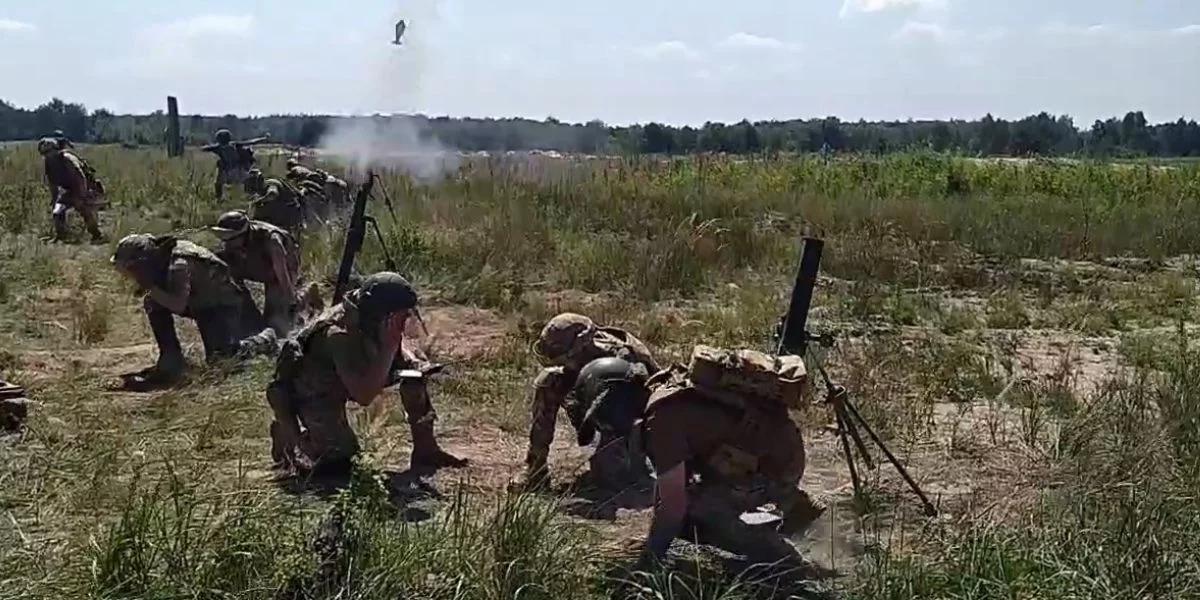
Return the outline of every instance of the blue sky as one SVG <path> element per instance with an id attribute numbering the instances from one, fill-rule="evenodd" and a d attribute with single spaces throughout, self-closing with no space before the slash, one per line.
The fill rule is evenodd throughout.
<path id="1" fill-rule="evenodd" d="M 433 115 L 554 117 L 575 121 L 599 118 L 611 123 L 657 120 L 676 124 L 723 120 L 840 116 L 845 119 L 973 118 L 989 112 L 1009 118 L 1043 110 L 1074 115 L 1078 123 L 1142 108 L 1151 120 L 1200 117 L 1200 0 L 608 0 L 604 2 L 556 0 L 214 0 L 202 2 L 147 0 L 0 1 L 0 98 L 30 107 L 54 96 L 120 112 L 160 109 L 168 92 L 179 96 L 182 112 L 216 114 L 422 112 Z M 410 21 L 405 47 L 389 45 L 396 16 Z"/>

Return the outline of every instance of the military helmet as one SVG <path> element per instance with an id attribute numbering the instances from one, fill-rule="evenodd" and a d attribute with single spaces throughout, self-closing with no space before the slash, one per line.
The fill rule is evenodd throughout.
<path id="1" fill-rule="evenodd" d="M 46 137 L 39 140 L 37 145 L 37 149 L 40 154 L 45 155 L 51 152 L 58 150 L 60 147 L 58 139 Z"/>
<path id="2" fill-rule="evenodd" d="M 545 365 L 561 366 L 590 342 L 599 329 L 589 317 L 573 313 L 562 313 L 549 321 L 542 330 L 533 347 L 534 352 Z"/>
<path id="3" fill-rule="evenodd" d="M 650 395 L 645 383 L 650 376 L 644 365 L 613 357 L 603 357 L 588 362 L 580 371 L 573 392 L 576 414 L 583 413 L 576 428 L 582 432 L 591 429 L 609 432 L 619 436 L 626 435 L 644 411 Z"/>
<path id="4" fill-rule="evenodd" d="M 372 275 L 363 280 L 361 287 L 356 292 L 354 302 L 363 316 L 368 319 L 379 319 L 391 313 L 401 310 L 415 310 L 419 300 L 415 291 L 409 282 L 397 273 L 384 271 Z"/>
<path id="5" fill-rule="evenodd" d="M 150 234 L 132 234 L 126 236 L 119 241 L 110 262 L 117 266 L 128 266 L 141 261 L 156 251 L 157 245 L 156 238 Z"/>
<path id="6" fill-rule="evenodd" d="M 299 166 L 300 163 L 298 159 L 294 157 L 291 157 L 286 160 L 286 167 L 289 169 Z"/>
<path id="7" fill-rule="evenodd" d="M 232 134 L 230 130 L 222 128 L 216 131 L 214 135 L 215 142 L 222 144 L 232 142 Z"/>
<path id="8" fill-rule="evenodd" d="M 211 228 L 218 237 L 223 240 L 230 240 L 239 236 L 247 232 L 250 226 L 250 219 L 245 211 L 239 210 L 225 212 L 219 218 L 215 226 Z"/>

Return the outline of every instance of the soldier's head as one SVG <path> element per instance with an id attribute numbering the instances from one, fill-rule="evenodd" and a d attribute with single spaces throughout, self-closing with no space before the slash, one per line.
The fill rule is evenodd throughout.
<path id="1" fill-rule="evenodd" d="M 214 141 L 219 144 L 228 144 L 232 142 L 232 133 L 227 129 L 220 129 L 215 132 L 214 137 Z"/>
<path id="2" fill-rule="evenodd" d="M 347 295 L 346 299 L 357 311 L 359 324 L 364 330 L 374 332 L 384 320 L 393 315 L 414 316 L 420 319 L 418 311 L 419 298 L 412 286 L 406 279 L 397 273 L 384 271 L 372 275 L 364 279 L 361 286 Z"/>
<path id="3" fill-rule="evenodd" d="M 599 328 L 589 317 L 573 313 L 564 313 L 554 317 L 546 324 L 533 346 L 533 351 L 543 365 L 564 367 L 573 370 L 581 369 L 592 357 L 591 353 L 594 347 L 592 342 Z"/>
<path id="4" fill-rule="evenodd" d="M 44 156 L 48 155 L 61 149 L 58 139 L 46 137 L 39 140 L 37 145 L 37 149 L 40 154 Z"/>
<path id="5" fill-rule="evenodd" d="M 245 211 L 239 210 L 225 212 L 218 219 L 216 225 L 211 228 L 215 235 L 219 238 L 227 245 L 234 245 L 244 240 L 250 228 L 250 219 Z"/>
<path id="6" fill-rule="evenodd" d="M 145 275 L 164 266 L 177 241 L 175 237 L 170 235 L 156 236 L 149 234 L 131 234 L 120 240 L 110 261 L 118 271 L 125 275 L 133 277 L 140 275 Z"/>
<path id="7" fill-rule="evenodd" d="M 265 189 L 265 177 L 260 169 L 256 168 L 252 168 L 247 173 L 243 183 L 244 191 L 251 194 L 260 193 Z"/>
<path id="8" fill-rule="evenodd" d="M 287 159 L 286 164 L 286 168 L 290 170 L 291 169 L 300 165 L 299 159 L 292 157 Z"/>

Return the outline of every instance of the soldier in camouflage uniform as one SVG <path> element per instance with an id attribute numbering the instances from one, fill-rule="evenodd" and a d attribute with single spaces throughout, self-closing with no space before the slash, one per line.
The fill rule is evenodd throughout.
<path id="1" fill-rule="evenodd" d="M 295 158 L 289 158 L 286 163 L 288 172 L 286 178 L 295 184 L 300 185 L 305 182 L 310 182 L 321 187 L 325 201 L 331 206 L 338 207 L 346 205 L 349 201 L 348 184 L 343 180 L 323 170 L 304 166 Z"/>
<path id="2" fill-rule="evenodd" d="M 619 328 L 597 326 L 590 318 L 572 313 L 563 313 L 551 319 L 543 329 L 533 349 L 544 367 L 534 381 L 531 425 L 524 478 L 517 485 L 529 488 L 545 485 L 548 481 L 547 461 L 550 447 L 554 437 L 558 411 L 564 408 L 577 432 L 581 446 L 589 444 L 595 431 L 585 426 L 584 421 L 593 394 L 574 394 L 582 369 L 595 359 L 610 357 L 621 358 L 640 367 L 644 373 L 655 373 L 658 368 L 647 347 L 633 335 Z M 590 462 L 592 473 L 601 485 L 621 488 L 639 475 L 630 469 L 625 447 L 602 430 L 599 445 Z"/>
<path id="3" fill-rule="evenodd" d="M 672 541 L 689 526 L 702 541 L 749 558 L 755 562 L 803 564 L 797 552 L 785 537 L 803 531 L 824 512 L 824 507 L 797 486 L 805 468 L 804 442 L 785 404 L 707 391 L 690 384 L 678 368 L 656 374 L 647 385 L 652 391 L 644 412 L 636 422 L 626 417 L 624 412 L 596 411 L 601 414 L 618 415 L 609 426 L 619 432 L 627 431 L 635 452 L 644 452 L 656 471 L 655 512 L 642 557 L 643 564 L 663 557 Z M 784 514 L 779 529 L 748 525 L 739 516 L 771 502 Z"/>
<path id="4" fill-rule="evenodd" d="M 50 191 L 54 232 L 52 240 L 65 241 L 67 230 L 67 213 L 72 208 L 79 212 L 94 243 L 104 242 L 104 237 L 99 228 L 97 213 L 97 207 L 103 190 L 94 176 L 90 176 L 90 167 L 72 151 L 64 149 L 56 138 L 42 138 L 38 144 L 38 151 L 43 156 L 45 177 Z"/>
<path id="5" fill-rule="evenodd" d="M 270 330 L 261 331 L 261 315 L 257 314 L 249 292 L 231 278 L 228 266 L 210 251 L 190 242 L 169 236 L 134 234 L 120 240 L 111 261 L 119 272 L 135 281 L 145 295 L 144 306 L 159 352 L 156 365 L 131 376 L 146 384 L 163 384 L 172 382 L 182 374 L 186 365 L 174 324 L 174 315 L 191 318 L 196 321 L 208 361 L 274 350 L 275 334 Z"/>
<path id="6" fill-rule="evenodd" d="M 230 266 L 232 277 L 239 282 L 247 280 L 263 283 L 265 296 L 264 313 L 268 325 L 281 337 L 286 337 L 293 326 L 296 316 L 300 255 L 300 247 L 289 232 L 265 222 L 252 220 L 242 211 L 232 211 L 221 215 L 213 231 L 222 241 L 222 247 L 216 254 Z"/>
<path id="7" fill-rule="evenodd" d="M 286 182 L 273 178 L 266 178 L 259 169 L 251 169 L 244 181 L 244 190 L 252 196 L 250 215 L 255 220 L 272 224 L 295 235 L 304 227 L 304 208 L 300 190 Z"/>
<path id="8" fill-rule="evenodd" d="M 265 394 L 275 417 L 271 425 L 272 456 L 278 466 L 301 473 L 344 474 L 361 448 L 347 418 L 345 404 L 351 401 L 366 407 L 375 401 L 384 388 L 397 382 L 412 434 L 413 446 L 411 461 L 414 470 L 464 466 L 467 462 L 442 451 L 434 434 L 435 414 L 423 376 L 412 376 L 412 370 L 423 372 L 427 366 L 402 347 L 403 335 L 407 319 L 417 315 L 418 296 L 406 280 L 395 273 L 383 272 L 367 277 L 360 288 L 348 293 L 342 302 L 302 328 L 285 343 L 278 360 L 274 379 Z"/>
<path id="9" fill-rule="evenodd" d="M 255 163 L 252 147 L 270 140 L 269 135 L 244 141 L 233 141 L 231 132 L 227 129 L 219 129 L 214 136 L 214 143 L 202 147 L 202 151 L 211 152 L 217 156 L 217 169 L 214 187 L 216 198 L 221 199 L 224 194 L 224 188 L 228 185 L 238 185 L 242 183 Z"/>

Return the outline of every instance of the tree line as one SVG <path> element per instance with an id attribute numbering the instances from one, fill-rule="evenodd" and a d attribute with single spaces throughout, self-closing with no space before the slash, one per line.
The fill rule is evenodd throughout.
<path id="1" fill-rule="evenodd" d="M 846 122 L 835 118 L 758 121 L 729 124 L 710 122 L 698 127 L 651 123 L 628 126 L 610 126 L 597 119 L 586 123 L 567 123 L 554 119 L 425 117 L 421 115 L 352 117 L 308 115 L 275 115 L 258 117 L 181 115 L 181 134 L 187 145 L 208 144 L 217 128 L 230 129 L 238 139 L 270 133 L 274 141 L 293 146 L 316 146 L 327 130 L 343 119 L 408 120 L 424 139 L 461 151 L 494 151 L 548 150 L 593 154 L 624 153 L 680 154 L 711 152 L 739 154 L 818 151 L 876 153 L 920 149 L 983 156 L 1200 157 L 1200 127 L 1194 119 L 1150 124 L 1140 110 L 1079 128 L 1070 116 L 1042 113 L 1017 120 L 998 119 L 989 114 L 977 120 Z M 168 117 L 161 111 L 143 115 L 115 114 L 103 108 L 89 111 L 84 105 L 55 98 L 33 109 L 20 108 L 0 100 L 0 140 L 30 140 L 60 129 L 73 140 L 94 143 L 119 143 L 131 145 L 155 145 L 165 143 Z"/>

